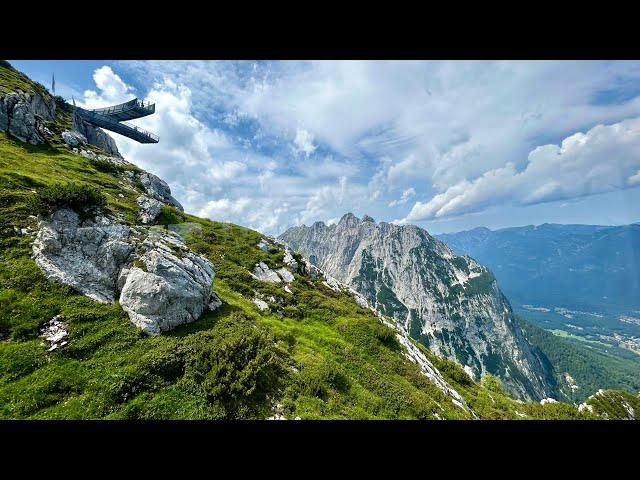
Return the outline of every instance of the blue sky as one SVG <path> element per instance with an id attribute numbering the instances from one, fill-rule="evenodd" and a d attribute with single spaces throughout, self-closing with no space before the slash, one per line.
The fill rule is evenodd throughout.
<path id="1" fill-rule="evenodd" d="M 350 211 L 359 216 L 369 214 L 379 221 L 414 223 L 436 234 L 483 226 L 491 228 L 545 223 L 621 224 L 640 221 L 640 62 L 553 61 L 453 62 L 322 61 L 244 62 L 220 61 L 10 61 L 15 67 L 48 86 L 55 71 L 57 93 L 88 107 L 104 106 L 137 96 L 157 103 L 157 114 L 133 122 L 160 135 L 159 145 L 141 145 L 113 133 L 124 157 L 165 179 L 188 212 L 218 220 L 233 221 L 274 235 L 295 224 L 334 221 Z"/>

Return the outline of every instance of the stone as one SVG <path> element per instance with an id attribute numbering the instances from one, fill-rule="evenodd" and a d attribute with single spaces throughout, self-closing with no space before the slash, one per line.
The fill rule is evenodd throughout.
<path id="1" fill-rule="evenodd" d="M 270 247 L 269 243 L 263 238 L 261 238 L 260 241 L 257 246 L 259 248 L 264 252 L 268 252 L 268 251 Z"/>
<path id="2" fill-rule="evenodd" d="M 159 201 L 177 207 L 180 211 L 184 211 L 183 207 L 176 199 L 171 196 L 171 191 L 169 186 L 166 182 L 155 175 L 147 172 L 145 172 L 138 175 L 138 178 L 147 192 L 149 196 Z"/>
<path id="3" fill-rule="evenodd" d="M 50 345 L 47 351 L 49 353 L 67 344 L 68 334 L 67 327 L 63 322 L 63 317 L 60 315 L 56 315 L 43 325 L 40 331 L 40 336 L 44 338 Z"/>
<path id="4" fill-rule="evenodd" d="M 260 311 L 267 311 L 270 309 L 269 308 L 268 304 L 264 301 L 260 299 L 256 298 L 253 298 L 252 300 L 255 305 L 257 306 Z"/>
<path id="5" fill-rule="evenodd" d="M 88 143 L 101 149 L 107 153 L 114 156 L 121 157 L 114 139 L 100 128 L 96 127 L 83 119 L 76 113 L 74 113 L 73 118 L 72 130 L 80 134 L 86 138 Z"/>
<path id="6" fill-rule="evenodd" d="M 35 145 L 45 142 L 43 137 L 53 135 L 45 126 L 43 121 L 54 121 L 56 117 L 55 112 L 56 106 L 53 98 L 35 93 L 25 93 L 19 90 L 5 95 L 0 95 L 0 131 L 4 131 L 24 142 Z"/>
<path id="7" fill-rule="evenodd" d="M 251 275 L 258 280 L 271 283 L 279 283 L 282 281 L 280 277 L 276 271 L 272 270 L 263 262 L 259 262 L 255 267 Z"/>
<path id="8" fill-rule="evenodd" d="M 294 272 L 298 272 L 299 266 L 298 262 L 296 261 L 291 252 L 289 249 L 285 249 L 284 258 L 283 260 L 285 264 L 291 268 Z"/>
<path id="9" fill-rule="evenodd" d="M 293 274 L 284 267 L 281 268 L 276 270 L 277 273 L 281 278 L 284 282 L 289 283 L 295 280 L 295 278 Z"/>
<path id="10" fill-rule="evenodd" d="M 120 295 L 120 304 L 124 311 L 128 313 L 131 321 L 147 333 L 154 335 L 172 329 L 181 324 L 192 322 L 200 317 L 210 303 L 212 282 L 214 277 L 213 267 L 209 261 L 189 251 L 183 252 L 178 256 L 159 245 L 164 239 L 159 238 L 150 242 L 155 246 L 137 259 L 142 265 L 132 267 L 128 273 Z"/>
<path id="11" fill-rule="evenodd" d="M 73 148 L 75 147 L 79 147 L 86 144 L 88 140 L 83 135 L 77 132 L 68 130 L 61 133 L 64 142 L 69 146 Z"/>
<path id="12" fill-rule="evenodd" d="M 209 302 L 208 307 L 210 311 L 214 311 L 220 307 L 223 303 L 221 299 L 214 293 L 212 293 Z"/>
<path id="13" fill-rule="evenodd" d="M 144 195 L 142 195 L 137 198 L 136 202 L 140 208 L 139 212 L 139 216 L 140 220 L 143 224 L 147 224 L 152 222 L 160 215 L 161 211 L 162 203 L 157 200 Z"/>
<path id="14" fill-rule="evenodd" d="M 70 286 L 79 292 L 101 302 L 114 302 L 119 297 L 120 304 L 132 322 L 148 334 L 155 335 L 196 319 L 208 308 L 216 304 L 217 297 L 212 298 L 213 266 L 207 259 L 188 250 L 177 233 L 151 228 L 126 226 L 104 216 L 81 220 L 75 211 L 65 208 L 56 211 L 50 218 L 40 221 L 37 235 L 32 247 L 35 261 L 48 278 Z"/>
<path id="15" fill-rule="evenodd" d="M 120 224 L 113 224 L 105 220 L 89 220 L 81 221 L 77 213 L 70 209 L 64 208 L 55 212 L 49 220 L 41 221 L 37 235 L 32 247 L 35 261 L 48 278 L 70 286 L 93 299 L 102 302 L 113 302 L 116 296 L 116 283 L 120 270 L 124 267 L 135 247 L 130 240 L 132 233 L 131 228 Z"/>

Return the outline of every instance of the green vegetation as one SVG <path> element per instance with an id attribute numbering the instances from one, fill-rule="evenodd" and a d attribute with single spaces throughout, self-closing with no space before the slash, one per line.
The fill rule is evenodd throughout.
<path id="1" fill-rule="evenodd" d="M 53 213 L 57 209 L 65 207 L 70 208 L 79 213 L 87 214 L 89 212 L 94 212 L 98 209 L 105 206 L 107 197 L 94 187 L 82 184 L 69 183 L 67 184 L 56 184 L 42 188 L 35 196 L 30 197 L 32 210 L 39 215 L 45 215 Z"/>
<path id="2" fill-rule="evenodd" d="M 553 367 L 557 382 L 560 387 L 559 393 L 564 399 L 576 402 L 582 401 L 602 388 L 612 388 L 635 392 L 640 391 L 640 357 L 636 358 L 633 354 L 626 358 L 590 348 L 583 338 L 575 339 L 571 336 L 559 336 L 535 326 L 521 318 L 517 318 L 529 341 L 538 347 L 550 361 Z M 573 391 L 568 384 L 565 376 L 567 373 L 574 379 L 579 388 Z"/>

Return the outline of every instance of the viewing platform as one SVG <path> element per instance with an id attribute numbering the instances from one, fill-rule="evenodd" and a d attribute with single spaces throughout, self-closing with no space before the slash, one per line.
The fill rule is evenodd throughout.
<path id="1" fill-rule="evenodd" d="M 154 134 L 134 125 L 124 122 L 124 120 L 129 120 L 144 117 L 155 113 L 155 104 L 134 98 L 134 99 L 121 104 L 103 108 L 88 110 L 80 107 L 76 107 L 77 112 L 81 118 L 95 126 L 114 132 L 132 139 L 140 143 L 159 143 L 159 137 Z"/>

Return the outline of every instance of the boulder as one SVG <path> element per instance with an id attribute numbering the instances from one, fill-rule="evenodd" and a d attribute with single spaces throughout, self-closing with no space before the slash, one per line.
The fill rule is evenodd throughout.
<path id="1" fill-rule="evenodd" d="M 138 175 L 138 178 L 147 192 L 149 196 L 161 202 L 172 205 L 179 209 L 180 211 L 184 211 L 183 207 L 176 199 L 171 196 L 171 191 L 169 186 L 166 182 L 155 175 L 147 172 L 145 172 Z"/>
<path id="2" fill-rule="evenodd" d="M 252 300 L 256 306 L 257 306 L 260 311 L 267 311 L 270 309 L 269 308 L 268 304 L 264 301 L 260 299 L 256 298 L 253 298 Z"/>
<path id="3" fill-rule="evenodd" d="M 276 270 L 277 273 L 281 278 L 284 282 L 289 283 L 293 281 L 295 279 L 293 274 L 284 267 L 281 268 Z"/>
<path id="4" fill-rule="evenodd" d="M 65 208 L 57 211 L 49 218 L 40 221 L 38 233 L 33 244 L 34 259 L 48 278 L 70 286 L 93 299 L 102 302 L 111 302 L 118 298 L 123 309 L 129 316 L 130 320 L 148 334 L 158 334 L 181 324 L 196 320 L 205 310 L 216 304 L 211 289 L 214 276 L 213 266 L 207 259 L 189 251 L 177 234 L 147 227 L 129 227 L 103 215 L 82 221 L 75 211 Z"/>
<path id="5" fill-rule="evenodd" d="M 181 324 L 191 322 L 199 318 L 209 306 L 214 275 L 213 267 L 209 261 L 187 250 L 181 251 L 179 256 L 168 247 L 163 233 L 151 232 L 157 236 L 149 242 L 155 245 L 137 258 L 136 264 L 127 273 L 120 297 L 120 305 L 129 315 L 131 321 L 147 333 L 156 334 L 172 329 Z"/>
<path id="6" fill-rule="evenodd" d="M 68 130 L 61 134 L 63 140 L 68 146 L 72 147 L 78 147 L 86 144 L 88 142 L 85 136 L 77 132 Z"/>
<path id="7" fill-rule="evenodd" d="M 33 245 L 34 260 L 48 278 L 70 286 L 93 299 L 102 302 L 113 302 L 116 297 L 116 281 L 121 270 L 127 262 L 135 247 L 132 241 L 133 233 L 131 228 L 121 224 L 113 223 L 102 217 L 94 220 L 81 221 L 77 213 L 65 207 L 55 212 L 50 219 L 40 222 L 39 230 Z"/>
<path id="8" fill-rule="evenodd" d="M 276 271 L 272 270 L 263 262 L 259 262 L 255 267 L 251 275 L 258 280 L 271 283 L 279 283 L 282 281 L 280 277 Z"/>
<path id="9" fill-rule="evenodd" d="M 140 208 L 139 213 L 139 218 L 143 224 L 147 224 L 152 222 L 160 215 L 161 211 L 162 203 L 157 200 L 144 195 L 142 195 L 137 198 L 137 203 Z"/>

